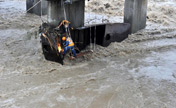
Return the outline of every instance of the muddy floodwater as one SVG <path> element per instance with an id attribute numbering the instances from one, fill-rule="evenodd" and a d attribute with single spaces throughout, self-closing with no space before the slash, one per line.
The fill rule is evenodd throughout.
<path id="1" fill-rule="evenodd" d="M 130 35 L 128 39 L 120 43 L 115 42 L 110 44 L 108 47 L 103 47 L 96 45 L 93 53 L 77 59 L 73 61 L 65 60 L 65 66 L 54 62 L 46 61 L 43 56 L 38 32 L 38 28 L 41 23 L 40 17 L 32 14 L 26 14 L 25 9 L 25 0 L 0 0 L 0 108 L 175 108 L 176 106 L 176 22 L 175 18 L 176 6 L 175 8 L 176 1 L 172 0 L 149 0 L 149 5 L 147 26 L 145 29 Z M 105 22 L 123 22 L 122 8 L 116 15 L 114 9 L 115 4 L 109 6 L 113 9 L 106 10 L 107 15 L 103 15 L 102 12 L 98 13 L 102 8 L 107 0 L 102 0 L 99 4 L 95 4 L 101 8 L 94 11 L 93 5 L 97 2 L 94 0 L 88 5 L 87 3 L 87 9 L 91 8 L 93 9 L 92 13 L 86 10 L 86 17 L 85 24 Z M 120 1 L 124 3 L 124 0 L 120 0 L 118 6 L 123 7 Z M 86 48 L 90 50 L 93 45 L 91 45 Z M 162 17 L 157 17 L 160 11 Z M 46 21 L 46 15 L 41 17 Z M 109 0 L 114 2 L 117 0 Z M 109 14 L 114 14 L 110 16 Z"/>

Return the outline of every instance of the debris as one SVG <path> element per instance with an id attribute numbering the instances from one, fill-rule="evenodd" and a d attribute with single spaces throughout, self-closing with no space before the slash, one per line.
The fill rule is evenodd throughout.
<path id="1" fill-rule="evenodd" d="M 104 4 L 104 5 L 106 9 L 112 6 L 108 3 Z"/>
<path id="2" fill-rule="evenodd" d="M 76 58 L 72 56 L 71 55 L 69 59 L 72 60 L 75 60 L 73 59 L 79 58 L 87 54 L 92 53 L 94 52 L 91 51 L 87 51 L 83 52 L 80 52 L 79 55 L 78 53 Z"/>

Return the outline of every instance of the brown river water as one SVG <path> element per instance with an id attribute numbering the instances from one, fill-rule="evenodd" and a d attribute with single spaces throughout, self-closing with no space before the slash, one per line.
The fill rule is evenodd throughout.
<path id="1" fill-rule="evenodd" d="M 175 108 L 176 104 L 176 19 L 175 21 L 176 4 L 176 0 L 149 0 L 148 17 L 147 28 L 134 34 L 130 35 L 128 39 L 120 43 L 115 42 L 110 44 L 108 47 L 103 47 L 96 45 L 93 53 L 77 59 L 73 61 L 65 60 L 65 65 L 63 66 L 54 62 L 46 61 L 43 56 L 41 48 L 40 39 L 37 31 L 41 23 L 40 17 L 32 14 L 26 14 L 25 9 L 25 0 L 0 0 L 0 108 Z M 122 9 L 124 0 L 110 0 L 110 9 L 104 12 L 107 14 L 102 14 L 103 5 L 108 1 L 103 0 L 97 4 L 96 0 L 92 0 L 90 4 L 86 4 L 86 17 L 85 24 L 105 22 L 123 22 L 123 17 Z M 119 6 L 119 11 L 115 13 L 116 8 L 115 1 Z M 47 16 L 42 16 L 45 21 Z M 87 49 L 91 49 L 89 45 Z M 94 7 L 95 3 L 97 8 Z M 90 8 L 92 9 L 90 13 Z"/>

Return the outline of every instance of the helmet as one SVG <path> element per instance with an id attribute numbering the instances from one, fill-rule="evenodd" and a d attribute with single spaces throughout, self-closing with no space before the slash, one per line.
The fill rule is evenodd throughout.
<path id="1" fill-rule="evenodd" d="M 66 20 L 63 20 L 62 24 L 63 22 L 63 25 L 68 24 L 70 24 L 70 22 Z"/>
<path id="2" fill-rule="evenodd" d="M 65 41 L 66 39 L 66 37 L 62 37 L 62 40 Z"/>

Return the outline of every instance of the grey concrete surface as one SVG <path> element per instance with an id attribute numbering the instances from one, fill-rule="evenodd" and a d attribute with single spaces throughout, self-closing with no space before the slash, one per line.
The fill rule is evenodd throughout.
<path id="1" fill-rule="evenodd" d="M 62 1 L 48 1 L 48 23 L 52 25 L 57 26 L 61 21 L 65 19 L 70 21 L 71 22 L 71 26 L 75 28 L 79 27 L 84 26 L 84 14 L 85 2 L 84 0 L 80 0 L 80 1 L 73 2 L 70 6 L 70 4 L 65 5 L 66 18 L 64 18 L 65 14 L 64 16 L 64 7 Z"/>
<path id="2" fill-rule="evenodd" d="M 146 21 L 147 7 L 148 0 L 125 0 L 124 16 L 124 22 L 126 23 L 130 23 L 131 25 L 131 31 L 129 32 L 133 33 L 137 32 L 139 30 L 144 29 L 146 25 Z"/>
<path id="3" fill-rule="evenodd" d="M 42 0 L 41 3 L 37 4 L 34 8 L 30 9 L 30 8 L 36 4 L 36 3 L 40 1 L 41 0 L 26 0 L 26 10 L 31 9 L 27 12 L 32 13 L 33 13 L 37 15 L 42 15 L 40 14 L 45 15 L 47 14 L 48 2 L 46 0 Z M 41 10 L 42 8 L 42 12 Z"/>

